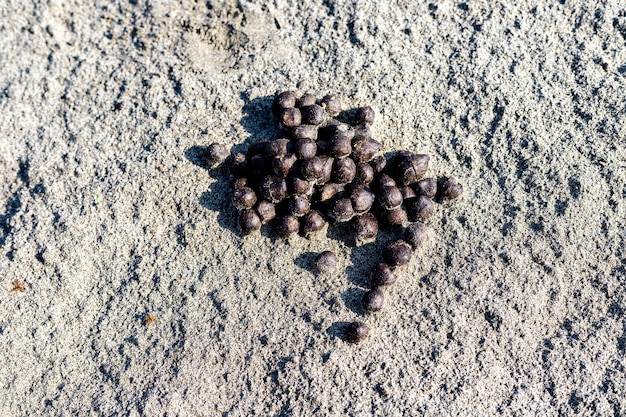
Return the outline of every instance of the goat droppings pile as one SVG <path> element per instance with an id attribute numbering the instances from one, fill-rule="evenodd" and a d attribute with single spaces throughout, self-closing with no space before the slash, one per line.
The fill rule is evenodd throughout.
<path id="1" fill-rule="evenodd" d="M 424 178 L 431 157 L 403 150 L 397 152 L 388 160 L 380 153 L 382 144 L 373 138 L 370 128 L 375 118 L 375 111 L 369 106 L 342 113 L 340 100 L 335 95 L 328 95 L 319 100 L 309 93 L 297 98 L 295 92 L 287 91 L 276 95 L 271 110 L 280 129 L 275 140 L 260 140 L 250 145 L 246 154 L 231 155 L 225 146 L 214 142 L 208 147 L 207 160 L 209 166 L 214 167 L 228 160 L 232 177 L 232 200 L 239 213 L 239 223 L 244 236 L 258 231 L 264 223 L 272 223 L 276 235 L 286 238 L 297 233 L 305 237 L 320 233 L 331 223 L 351 222 L 356 246 L 375 241 L 380 227 L 405 227 L 404 238 L 389 243 L 383 248 L 382 262 L 375 265 L 369 276 L 370 290 L 363 297 L 362 304 L 366 314 L 378 312 L 384 307 L 384 288 L 397 280 L 396 271 L 410 261 L 414 251 L 421 247 L 427 238 L 427 228 L 422 222 L 430 218 L 434 210 L 434 201 L 457 198 L 463 193 L 463 187 L 451 178 Z M 363 322 L 357 321 L 347 326 L 345 338 L 348 342 L 357 343 L 368 337 L 369 327 Z"/>

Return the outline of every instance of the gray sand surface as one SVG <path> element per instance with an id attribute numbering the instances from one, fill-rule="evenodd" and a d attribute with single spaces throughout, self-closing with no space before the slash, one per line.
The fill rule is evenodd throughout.
<path id="1" fill-rule="evenodd" d="M 619 0 L 479 1 L 274 1 L 265 6 L 247 1 L 41 1 L 3 0 L 0 13 L 0 416 L 370 416 L 428 415 L 619 416 L 626 413 L 626 4 Z M 439 205 L 429 224 L 430 239 L 388 292 L 385 311 L 367 320 L 373 330 L 369 340 L 355 347 L 341 338 L 346 323 L 362 317 L 359 306 L 370 267 L 379 259 L 381 245 L 398 234 L 387 231 L 376 244 L 353 249 L 342 228 L 330 228 L 326 237 L 280 240 L 265 232 L 241 240 L 225 169 L 209 172 L 200 162 L 201 147 L 216 141 L 243 151 L 252 141 L 275 134 L 270 112 L 272 96 L 283 89 L 339 94 L 348 108 L 370 104 L 378 111 L 374 132 L 386 151 L 408 149 L 430 154 L 432 176 L 455 175 L 467 190 L 460 200 Z M 319 277 L 310 268 L 316 253 L 329 249 L 339 254 L 342 269 L 333 277 Z M 14 279 L 24 283 L 24 291 L 12 291 Z M 146 314 L 153 314 L 157 321 L 146 326 Z"/>

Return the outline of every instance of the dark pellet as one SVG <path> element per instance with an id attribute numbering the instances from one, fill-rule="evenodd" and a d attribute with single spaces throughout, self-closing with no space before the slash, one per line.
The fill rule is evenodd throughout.
<path id="1" fill-rule="evenodd" d="M 248 173 L 249 173 L 247 161 L 245 155 L 241 153 L 238 153 L 234 155 L 232 162 L 230 166 L 230 172 L 233 177 L 238 178 L 247 177 Z"/>
<path id="2" fill-rule="evenodd" d="M 234 189 L 232 196 L 233 203 L 238 210 L 242 210 L 247 209 L 252 207 L 256 204 L 257 200 L 256 194 L 252 188 L 248 187 L 243 187 Z"/>
<path id="3" fill-rule="evenodd" d="M 365 163 L 357 164 L 357 170 L 356 175 L 353 181 L 353 184 L 358 185 L 367 185 L 371 183 L 374 178 L 374 171 L 370 164 Z"/>
<path id="4" fill-rule="evenodd" d="M 323 160 L 321 156 L 317 156 L 302 162 L 301 167 L 301 173 L 305 179 L 312 182 L 316 182 L 323 177 L 324 173 L 325 164 L 326 160 Z"/>
<path id="5" fill-rule="evenodd" d="M 366 212 L 370 210 L 375 200 L 375 196 L 373 192 L 367 187 L 361 186 L 353 189 L 350 194 L 350 198 L 355 212 L 358 213 L 362 213 Z"/>
<path id="6" fill-rule="evenodd" d="M 373 242 L 376 238 L 379 231 L 378 222 L 373 214 L 367 213 L 360 216 L 353 220 L 352 227 L 354 232 L 355 242 L 357 246 L 360 246 L 367 243 Z"/>
<path id="7" fill-rule="evenodd" d="M 307 160 L 311 159 L 316 156 L 317 150 L 317 144 L 315 140 L 308 138 L 303 138 L 298 140 L 295 144 L 295 153 L 297 157 L 301 160 Z"/>
<path id="8" fill-rule="evenodd" d="M 372 167 L 375 175 L 381 174 L 384 170 L 386 166 L 387 161 L 385 157 L 381 155 L 372 159 L 369 163 Z"/>
<path id="9" fill-rule="evenodd" d="M 383 211 L 382 215 L 385 224 L 392 226 L 402 226 L 408 223 L 408 217 L 406 212 L 401 206 L 392 210 Z"/>
<path id="10" fill-rule="evenodd" d="M 330 154 L 334 157 L 338 158 L 342 158 L 347 156 L 351 154 L 352 150 L 351 139 L 345 132 L 341 132 L 334 135 L 329 142 L 330 146 Z"/>
<path id="11" fill-rule="evenodd" d="M 333 180 L 340 184 L 346 184 L 352 182 L 356 174 L 356 165 L 354 161 L 350 158 L 345 158 L 341 159 L 334 160 L 333 175 Z"/>
<path id="12" fill-rule="evenodd" d="M 382 255 L 385 262 L 392 268 L 402 266 L 410 262 L 412 255 L 412 249 L 410 245 L 406 242 L 402 240 L 398 240 L 393 242 L 389 243 L 384 247 Z"/>
<path id="13" fill-rule="evenodd" d="M 358 108 L 355 114 L 355 124 L 362 124 L 360 123 L 373 124 L 375 117 L 375 113 L 373 109 L 369 106 Z"/>
<path id="14" fill-rule="evenodd" d="M 285 177 L 289 174 L 297 160 L 296 155 L 292 154 L 286 154 L 288 155 L 274 157 L 272 163 L 272 167 L 273 171 L 277 176 L 281 177 Z"/>
<path id="15" fill-rule="evenodd" d="M 297 140 L 300 139 L 309 139 L 316 140 L 318 137 L 318 130 L 316 126 L 312 125 L 301 125 L 294 128 L 292 134 L 293 139 Z"/>
<path id="16" fill-rule="evenodd" d="M 275 117 L 279 118 L 283 110 L 289 108 L 294 107 L 296 102 L 296 97 L 294 91 L 285 91 L 277 95 L 274 100 L 272 106 L 272 111 Z"/>
<path id="17" fill-rule="evenodd" d="M 331 251 L 324 251 L 319 254 L 316 259 L 315 264 L 317 271 L 321 274 L 325 275 L 329 275 L 335 272 L 337 266 L 338 260 L 336 255 Z"/>
<path id="18" fill-rule="evenodd" d="M 208 146 L 207 151 L 207 164 L 209 168 L 215 167 L 221 164 L 230 156 L 230 152 L 228 148 L 221 144 L 217 143 L 213 143 Z"/>
<path id="19" fill-rule="evenodd" d="M 428 237 L 427 229 L 425 225 L 421 222 L 417 222 L 411 224 L 405 229 L 404 240 L 412 246 L 413 250 L 420 249 Z"/>
<path id="20" fill-rule="evenodd" d="M 418 197 L 417 196 L 417 194 L 414 189 L 408 186 L 401 186 L 399 188 L 401 192 L 403 200 L 405 200 Z"/>
<path id="21" fill-rule="evenodd" d="M 328 215 L 338 222 L 346 222 L 350 220 L 354 215 L 354 211 L 352 205 L 351 200 L 347 198 L 340 198 L 333 203 L 330 208 Z"/>
<path id="22" fill-rule="evenodd" d="M 403 158 L 402 157 L 397 167 L 397 180 L 403 185 L 411 185 L 418 181 L 427 171 L 430 158 L 428 155 L 420 154 L 414 154 Z"/>
<path id="23" fill-rule="evenodd" d="M 307 236 L 313 233 L 319 232 L 326 226 L 326 222 L 319 212 L 315 210 L 311 210 L 301 218 L 300 222 L 301 224 L 301 231 L 304 236 Z"/>
<path id="24" fill-rule="evenodd" d="M 326 156 L 320 156 L 323 165 L 322 176 L 317 181 L 317 185 L 322 185 L 331 180 L 332 178 L 333 165 L 334 159 L 330 157 Z"/>
<path id="25" fill-rule="evenodd" d="M 283 110 L 280 116 L 280 120 L 284 127 L 291 128 L 296 127 L 302 124 L 302 114 L 298 108 L 292 107 L 294 108 L 288 108 Z"/>
<path id="26" fill-rule="evenodd" d="M 384 303 L 384 293 L 381 287 L 377 286 L 364 294 L 362 301 L 362 305 L 366 313 L 373 313 L 382 310 Z"/>
<path id="27" fill-rule="evenodd" d="M 283 156 L 289 153 L 291 153 L 291 149 L 292 145 L 289 139 L 278 139 L 268 143 L 265 148 L 265 156 L 270 160 L 277 156 Z"/>
<path id="28" fill-rule="evenodd" d="M 243 234 L 246 235 L 253 233 L 261 228 L 261 221 L 259 217 L 256 212 L 252 209 L 246 209 L 241 212 L 239 222 Z"/>
<path id="29" fill-rule="evenodd" d="M 266 223 L 274 219 L 276 215 L 276 210 L 274 204 L 266 200 L 260 200 L 256 206 L 256 211 L 262 223 Z"/>
<path id="30" fill-rule="evenodd" d="M 287 201 L 287 205 L 289 213 L 290 214 L 296 217 L 302 217 L 310 211 L 310 203 L 308 199 L 300 195 L 295 195 L 290 197 Z"/>
<path id="31" fill-rule="evenodd" d="M 315 125 L 319 125 L 325 121 L 327 115 L 324 109 L 320 105 L 312 104 L 314 105 L 305 106 L 300 108 L 301 114 L 301 122 L 304 124 Z"/>
<path id="32" fill-rule="evenodd" d="M 397 277 L 391 269 L 386 263 L 381 262 L 375 265 L 371 272 L 369 279 L 370 286 L 373 288 L 381 286 L 387 286 L 392 284 L 397 281 Z"/>
<path id="33" fill-rule="evenodd" d="M 352 140 L 352 157 L 359 163 L 363 163 L 368 162 L 380 151 L 381 147 L 380 143 L 373 139 L 360 138 L 356 138 Z"/>
<path id="34" fill-rule="evenodd" d="M 316 103 L 316 99 L 314 95 L 310 93 L 306 93 L 298 99 L 297 98 L 295 106 L 298 107 L 310 106 L 315 104 Z"/>
<path id="35" fill-rule="evenodd" d="M 346 341 L 350 343 L 360 343 L 368 337 L 369 333 L 369 327 L 365 323 L 361 322 L 353 322 L 348 325 L 345 332 Z"/>
<path id="36" fill-rule="evenodd" d="M 325 109 L 328 114 L 333 117 L 337 115 L 341 112 L 341 102 L 336 96 L 332 95 L 327 95 L 322 98 L 321 102 L 321 106 Z"/>
<path id="37" fill-rule="evenodd" d="M 306 180 L 294 175 L 287 178 L 288 192 L 291 194 L 299 194 L 307 196 L 311 194 L 313 189 L 313 184 Z"/>
<path id="38" fill-rule="evenodd" d="M 429 198 L 434 198 L 437 193 L 437 180 L 433 178 L 426 178 L 418 181 L 415 187 L 416 192 Z"/>
<path id="39" fill-rule="evenodd" d="M 397 209 L 403 202 L 403 197 L 399 187 L 386 185 L 381 188 L 377 196 L 378 197 L 378 201 L 383 208 L 387 210 Z"/>
<path id="40" fill-rule="evenodd" d="M 288 215 L 284 215 L 286 216 L 276 217 L 274 225 L 274 229 L 277 235 L 281 237 L 288 237 L 298 232 L 299 230 L 299 223 L 298 219 L 294 216 Z"/>
<path id="41" fill-rule="evenodd" d="M 457 183 L 454 179 L 450 178 L 443 183 L 442 187 L 443 195 L 447 198 L 451 200 L 458 198 L 463 192 L 463 188 L 461 184 Z"/>
<path id="42" fill-rule="evenodd" d="M 281 201 L 287 197 L 288 193 L 287 185 L 285 179 L 272 175 L 268 175 L 262 179 L 260 190 L 263 197 L 267 200 L 273 203 L 277 203 Z"/>
<path id="43" fill-rule="evenodd" d="M 431 199 L 423 195 L 413 199 L 408 200 L 405 205 L 407 210 L 408 218 L 411 222 L 428 220 L 432 216 L 434 212 L 434 205 Z"/>

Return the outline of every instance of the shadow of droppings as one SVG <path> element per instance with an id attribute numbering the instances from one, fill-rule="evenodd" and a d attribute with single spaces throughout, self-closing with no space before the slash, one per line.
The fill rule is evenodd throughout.
<path id="1" fill-rule="evenodd" d="M 339 321 L 341 322 L 336 322 L 327 328 L 326 333 L 334 339 L 339 339 L 345 341 L 345 333 L 347 328 L 350 324 L 349 322 Z"/>
<path id="2" fill-rule="evenodd" d="M 300 268 L 312 273 L 317 274 L 315 263 L 316 259 L 319 254 L 317 252 L 307 251 L 298 256 L 294 261 L 294 264 Z"/>
<path id="3" fill-rule="evenodd" d="M 341 296 L 345 306 L 354 313 L 358 315 L 364 315 L 365 311 L 362 305 L 362 301 L 363 297 L 366 292 L 363 288 L 351 288 L 346 291 Z"/>

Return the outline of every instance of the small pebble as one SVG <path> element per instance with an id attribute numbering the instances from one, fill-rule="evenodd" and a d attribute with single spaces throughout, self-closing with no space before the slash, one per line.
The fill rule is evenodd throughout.
<path id="1" fill-rule="evenodd" d="M 329 275 L 335 272 L 337 266 L 338 260 L 337 256 L 331 251 L 324 251 L 317 256 L 315 264 L 317 271 L 321 274 L 325 275 Z"/>

